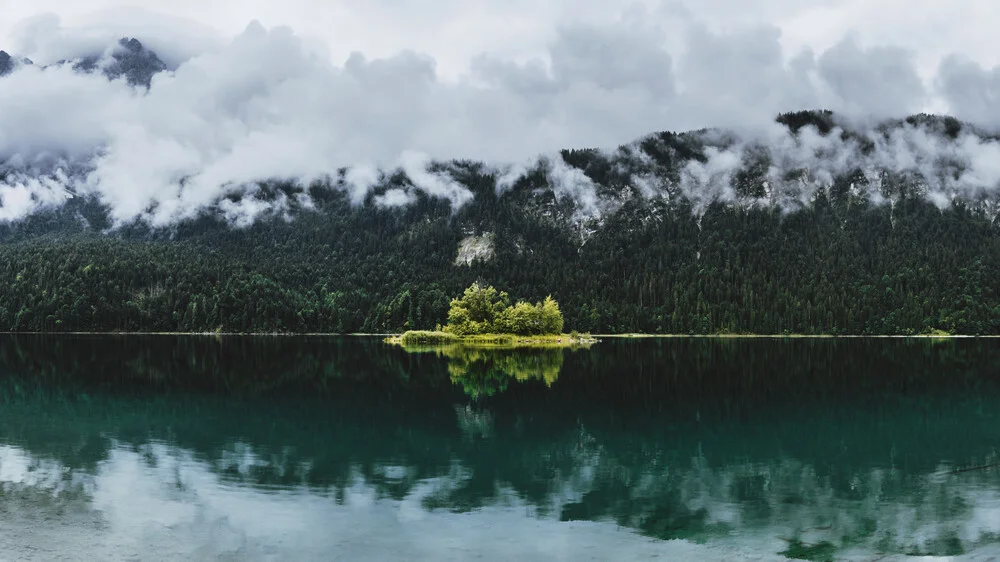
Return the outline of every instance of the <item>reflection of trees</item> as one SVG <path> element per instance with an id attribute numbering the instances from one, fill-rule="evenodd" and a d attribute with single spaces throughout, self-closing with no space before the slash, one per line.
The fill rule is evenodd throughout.
<path id="1" fill-rule="evenodd" d="M 409 384 L 411 377 L 422 388 L 432 388 L 439 383 L 447 385 L 442 362 L 426 356 L 412 355 L 384 345 L 376 338 L 181 336 L 0 336 L 0 373 L 31 373 L 31 379 L 64 386 L 82 385 L 108 392 L 195 392 L 241 397 L 322 392 L 333 382 L 360 381 L 369 386 L 374 382 L 385 390 Z"/>
<path id="2" fill-rule="evenodd" d="M 463 388 L 465 394 L 476 399 L 494 396 L 506 390 L 511 379 L 521 382 L 540 380 L 549 388 L 558 379 L 564 360 L 564 349 L 559 347 L 526 347 L 510 348 L 455 344 L 445 345 L 410 345 L 402 348 L 412 356 L 431 355 L 446 359 L 448 372 L 452 382 Z"/>
<path id="3" fill-rule="evenodd" d="M 474 398 L 489 397 L 506 389 L 510 379 L 513 378 L 520 382 L 537 379 L 550 386 L 557 380 L 563 363 L 563 351 L 559 349 L 498 349 L 478 348 L 456 345 L 442 348 L 437 352 L 448 359 L 448 370 L 451 380 L 462 387 L 466 394 Z"/>

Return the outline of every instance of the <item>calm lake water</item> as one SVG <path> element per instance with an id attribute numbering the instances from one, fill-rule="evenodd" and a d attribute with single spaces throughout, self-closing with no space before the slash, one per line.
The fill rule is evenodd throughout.
<path id="1" fill-rule="evenodd" d="M 515 352 L 395 349 L 374 338 L 274 338 L 135 336 L 0 337 L 0 560 L 784 560 L 893 560 L 910 555 L 988 558 L 1000 552 L 1000 340 L 824 339 L 708 339 L 606 340 L 588 350 Z"/>

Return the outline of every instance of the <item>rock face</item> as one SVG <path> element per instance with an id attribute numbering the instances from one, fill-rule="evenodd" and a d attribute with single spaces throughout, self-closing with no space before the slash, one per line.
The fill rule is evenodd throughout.
<path id="1" fill-rule="evenodd" d="M 105 74 L 112 79 L 125 76 L 131 86 L 141 85 L 149 88 L 153 75 L 168 69 L 166 65 L 153 51 L 146 49 L 136 38 L 122 38 L 119 42 L 119 48 L 112 53 L 113 61 L 104 70 Z"/>
<path id="2" fill-rule="evenodd" d="M 487 233 L 481 236 L 469 236 L 465 238 L 459 243 L 458 254 L 454 263 L 459 266 L 470 266 L 476 261 L 488 261 L 492 260 L 495 254 L 495 236 L 491 233 Z"/>
<path id="3" fill-rule="evenodd" d="M 9 54 L 4 51 L 0 51 L 0 76 L 3 76 L 13 71 L 14 66 L 14 62 L 12 58 Z"/>

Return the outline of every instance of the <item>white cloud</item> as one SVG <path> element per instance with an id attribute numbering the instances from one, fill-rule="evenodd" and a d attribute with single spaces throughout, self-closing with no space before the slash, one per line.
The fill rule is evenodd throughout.
<path id="1" fill-rule="evenodd" d="M 145 45 L 155 51 L 168 66 L 174 68 L 195 55 L 222 46 L 225 37 L 212 28 L 186 18 L 151 12 L 140 8 L 120 9 L 103 10 L 83 18 L 80 25 L 66 26 L 61 18 L 54 13 L 41 13 L 17 22 L 10 30 L 9 43 L 0 47 L 30 58 L 37 63 L 47 64 L 84 55 L 101 53 L 121 37 L 140 37 Z"/>

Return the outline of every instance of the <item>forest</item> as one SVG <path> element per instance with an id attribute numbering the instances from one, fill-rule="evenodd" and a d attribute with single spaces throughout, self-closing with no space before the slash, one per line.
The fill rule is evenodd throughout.
<path id="1" fill-rule="evenodd" d="M 376 196 L 407 181 L 397 174 L 357 205 L 336 185 L 261 184 L 259 197 L 279 196 L 293 202 L 288 213 L 261 217 L 249 226 L 233 226 L 208 209 L 200 217 L 157 229 L 140 222 L 113 226 L 100 201 L 81 197 L 14 222 L 0 223 L 0 331 L 22 332 L 382 333 L 432 328 L 447 322 L 450 299 L 474 282 L 492 286 L 518 300 L 541 302 L 549 295 L 559 303 L 567 329 L 596 333 L 733 334 L 1000 334 L 1000 230 L 987 207 L 958 199 L 942 209 L 904 179 L 885 175 L 877 187 L 888 195 L 885 203 L 855 196 L 852 187 L 866 178 L 859 172 L 839 176 L 799 209 L 717 200 L 702 205 L 688 196 L 650 196 L 639 193 L 605 152 L 569 149 L 560 155 L 566 165 L 587 175 L 603 201 L 615 201 L 596 215 L 580 216 L 581 203 L 555 188 L 544 173 L 528 172 L 507 190 L 499 190 L 497 174 L 478 162 L 452 162 L 449 172 L 475 196 L 461 207 L 414 189 L 412 203 L 401 206 L 378 205 Z M 698 135 L 661 133 L 618 152 L 640 151 L 657 164 L 662 184 L 670 186 L 683 163 L 705 158 Z M 813 112 L 780 117 L 793 132 L 806 125 L 829 135 L 825 113 Z M 490 254 L 457 261 L 463 239 L 487 235 L 492 242 Z M 738 193 L 758 190 L 757 163 L 750 161 L 733 182 Z M 295 204 L 300 194 L 309 195 L 310 207 Z"/>

